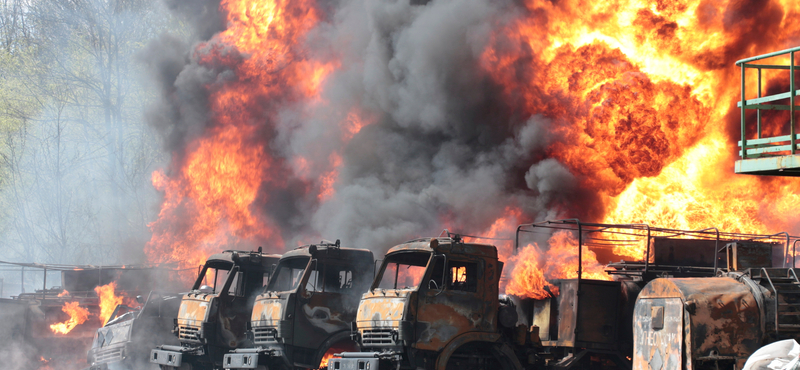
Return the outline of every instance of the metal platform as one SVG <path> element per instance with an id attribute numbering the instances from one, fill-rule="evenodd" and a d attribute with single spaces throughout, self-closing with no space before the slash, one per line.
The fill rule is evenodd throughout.
<path id="1" fill-rule="evenodd" d="M 800 51 L 799 47 L 740 60 L 735 63 L 741 68 L 741 101 L 736 104 L 741 110 L 741 139 L 738 143 L 740 160 L 736 161 L 735 170 L 737 174 L 769 175 L 774 176 L 800 176 L 800 156 L 797 152 L 799 136 L 795 127 L 795 113 L 800 106 L 795 104 L 796 97 L 800 91 L 796 89 L 794 78 L 788 78 L 784 83 L 788 85 L 789 91 L 766 96 L 762 96 L 762 70 L 788 70 L 788 77 L 794 76 L 798 67 L 794 61 L 796 52 Z M 762 111 L 788 111 L 787 127 L 784 132 L 789 131 L 786 135 L 767 137 L 762 136 Z M 757 71 L 757 97 L 750 99 L 746 99 L 746 73 L 748 69 Z M 777 60 L 774 64 L 757 64 L 756 62 L 768 59 Z M 748 110 L 756 112 L 755 116 L 747 117 Z M 748 128 L 750 134 L 756 136 L 748 139 Z M 780 102 L 784 104 L 774 104 Z"/>

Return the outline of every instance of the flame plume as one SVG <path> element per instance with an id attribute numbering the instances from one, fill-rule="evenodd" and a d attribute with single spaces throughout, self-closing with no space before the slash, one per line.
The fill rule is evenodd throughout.
<path id="1" fill-rule="evenodd" d="M 99 303 L 100 311 L 99 315 L 101 322 L 105 325 L 118 305 L 123 304 L 131 306 L 136 302 L 131 298 L 127 297 L 127 294 L 123 291 L 115 292 L 117 288 L 116 282 L 112 282 L 102 286 L 95 287 L 95 291 L 99 298 Z"/>
<path id="2" fill-rule="evenodd" d="M 577 240 L 572 233 L 561 230 L 553 234 L 548 241 L 546 250 L 542 251 L 536 243 L 523 247 L 520 253 L 510 258 L 508 263 L 515 264 L 510 274 L 511 278 L 505 289 L 507 294 L 539 299 L 547 298 L 551 295 L 558 295 L 558 288 L 548 281 L 556 279 L 573 279 L 578 277 L 577 268 Z M 611 280 L 610 276 L 604 272 L 603 266 L 599 264 L 594 253 L 583 245 L 582 266 L 582 278 L 600 280 Z"/>
<path id="3" fill-rule="evenodd" d="M 55 333 L 60 334 L 67 334 L 77 326 L 83 323 L 88 319 L 90 314 L 88 310 L 79 306 L 79 302 L 66 302 L 62 308 L 62 311 L 70 316 L 70 317 L 67 321 L 50 325 L 50 329 Z"/>
<path id="4" fill-rule="evenodd" d="M 613 0 L 600 3 L 586 0 L 546 1 L 433 0 L 424 5 L 366 0 L 331 3 L 310 0 L 224 0 L 217 9 L 227 27 L 170 60 L 173 43 L 155 43 L 151 49 L 157 76 L 168 76 L 163 98 L 150 117 L 173 156 L 168 167 L 153 174 L 153 184 L 165 195 L 146 253 L 152 262 L 174 262 L 193 268 L 210 254 L 226 248 L 262 245 L 275 251 L 311 238 L 338 238 L 353 246 L 373 248 L 380 254 L 393 244 L 421 235 L 437 235 L 442 229 L 509 239 L 519 223 L 566 217 L 608 223 L 648 223 L 669 228 L 698 229 L 714 226 L 732 232 L 769 233 L 785 230 L 797 234 L 798 221 L 791 211 L 800 205 L 800 183 L 791 179 L 738 176 L 733 174 L 738 126 L 739 73 L 735 60 L 796 45 L 800 41 L 799 4 L 787 0 L 757 1 L 699 0 L 661 1 Z M 543 286 L 562 272 L 545 260 L 550 252 L 566 264 L 578 249 L 563 252 L 555 242 L 522 249 L 508 289 L 523 292 L 525 284 Z M 605 257 L 641 259 L 641 250 L 594 251 Z M 765 86 L 780 91 L 778 75 L 765 74 Z M 775 116 L 766 129 L 778 132 L 786 116 Z M 502 258 L 511 259 L 510 243 L 497 241 Z M 754 77 L 746 82 L 752 92 Z"/>

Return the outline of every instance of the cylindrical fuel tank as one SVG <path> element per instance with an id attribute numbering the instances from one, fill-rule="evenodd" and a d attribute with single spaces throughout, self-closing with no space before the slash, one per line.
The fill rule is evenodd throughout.
<path id="1" fill-rule="evenodd" d="M 740 370 L 748 356 L 762 345 L 763 331 L 763 311 L 758 306 L 764 302 L 763 292 L 745 276 L 730 277 L 682 278 L 658 278 L 648 283 L 642 290 L 637 299 L 633 315 L 634 339 L 633 369 L 663 370 L 714 368 L 721 364 L 734 365 Z"/>

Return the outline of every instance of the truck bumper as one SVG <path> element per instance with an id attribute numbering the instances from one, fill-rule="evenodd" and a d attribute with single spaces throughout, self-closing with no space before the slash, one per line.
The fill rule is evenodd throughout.
<path id="1" fill-rule="evenodd" d="M 223 365 L 225 369 L 252 369 L 256 368 L 258 364 L 259 354 L 258 352 L 252 352 L 248 353 L 234 353 L 224 354 Z"/>
<path id="2" fill-rule="evenodd" d="M 182 362 L 182 358 L 183 354 L 180 347 L 172 346 L 161 346 L 161 347 L 151 350 L 150 358 L 150 362 L 155 364 L 175 367 L 179 367 Z"/>
<path id="3" fill-rule="evenodd" d="M 253 348 L 244 348 L 242 349 L 237 349 L 229 353 L 224 355 L 223 362 L 223 367 L 226 369 L 255 369 L 260 363 L 268 368 L 276 361 L 287 364 L 289 364 L 282 350 L 275 349 Z"/>
<path id="4" fill-rule="evenodd" d="M 115 361 L 106 363 L 94 364 L 84 370 L 130 370 L 134 368 L 132 364 L 124 360 Z"/>
<path id="5" fill-rule="evenodd" d="M 329 359 L 328 364 L 328 370 L 379 370 L 380 357 L 378 352 L 345 352 L 340 354 L 336 354 L 335 356 L 340 356 Z"/>

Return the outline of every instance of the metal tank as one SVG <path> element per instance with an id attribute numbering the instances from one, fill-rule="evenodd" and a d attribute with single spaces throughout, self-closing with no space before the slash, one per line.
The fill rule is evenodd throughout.
<path id="1" fill-rule="evenodd" d="M 738 242 L 726 244 L 727 268 L 720 271 L 716 277 L 678 278 L 659 278 L 648 283 L 639 294 L 634 311 L 634 346 L 633 369 L 741 369 L 749 356 L 763 345 L 779 339 L 795 337 L 800 333 L 800 284 L 796 269 L 772 267 L 772 245 Z"/>

